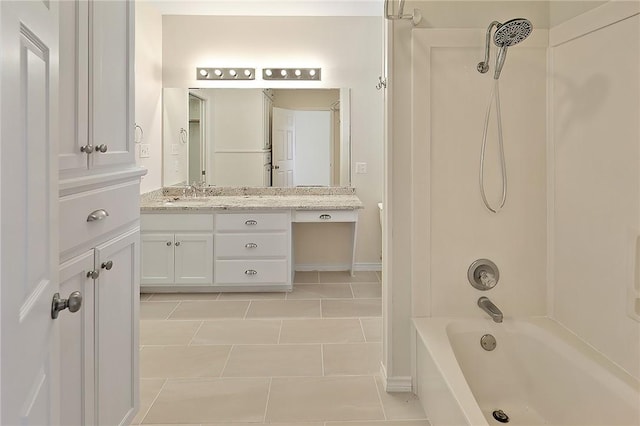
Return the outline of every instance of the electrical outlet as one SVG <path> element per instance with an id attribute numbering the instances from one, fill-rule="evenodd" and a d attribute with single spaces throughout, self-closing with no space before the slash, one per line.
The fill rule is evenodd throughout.
<path id="1" fill-rule="evenodd" d="M 356 162 L 356 173 L 359 174 L 366 174 L 367 172 L 367 163 L 365 162 Z"/>
<path id="2" fill-rule="evenodd" d="M 149 158 L 150 156 L 150 145 L 148 144 L 139 144 L 139 157 L 142 158 Z"/>

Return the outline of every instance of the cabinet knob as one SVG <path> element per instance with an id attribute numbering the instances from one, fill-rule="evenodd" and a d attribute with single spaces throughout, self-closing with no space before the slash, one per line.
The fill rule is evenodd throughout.
<path id="1" fill-rule="evenodd" d="M 101 144 L 95 147 L 95 152 L 98 153 L 98 152 L 103 153 L 107 152 L 108 148 L 109 147 L 105 144 Z"/>
<path id="2" fill-rule="evenodd" d="M 247 275 L 257 275 L 257 271 L 255 270 L 249 269 L 251 270 L 246 270 L 244 273 Z"/>
<path id="3" fill-rule="evenodd" d="M 167 241 L 166 244 L 167 246 L 171 246 L 172 244 L 172 242 L 171 241 Z"/>
<path id="4" fill-rule="evenodd" d="M 176 248 L 177 247 L 180 246 L 181 243 L 178 241 L 176 242 L 175 243 Z"/>
<path id="5" fill-rule="evenodd" d="M 92 271 L 87 272 L 87 278 L 96 279 L 99 277 L 99 271 L 94 270 Z"/>
<path id="6" fill-rule="evenodd" d="M 323 214 L 318 217 L 323 220 L 327 220 L 331 219 L 331 215 L 327 214 Z"/>
<path id="7" fill-rule="evenodd" d="M 96 210 L 89 214 L 87 218 L 87 222 L 99 221 L 104 219 L 109 216 L 108 212 L 107 211 L 103 209 L 98 209 L 100 210 Z"/>
<path id="8" fill-rule="evenodd" d="M 103 262 L 101 265 L 101 267 L 102 269 L 111 270 L 113 266 L 113 261 L 109 260 L 110 261 Z"/>
<path id="9" fill-rule="evenodd" d="M 87 154 L 91 154 L 94 150 L 94 148 L 92 145 L 88 144 L 84 146 L 82 146 L 80 147 L 80 151 Z"/>
<path id="10" fill-rule="evenodd" d="M 244 245 L 246 246 L 244 247 L 249 248 L 256 248 L 259 246 L 255 243 L 248 243 Z"/>
<path id="11" fill-rule="evenodd" d="M 246 223 L 244 224 L 249 225 L 257 225 L 257 221 L 255 220 L 248 220 L 244 222 Z"/>
<path id="12" fill-rule="evenodd" d="M 67 309 L 73 313 L 77 312 L 81 308 L 82 302 L 82 296 L 79 291 L 75 291 L 70 294 L 68 299 L 61 299 L 59 293 L 55 293 L 53 297 L 51 309 L 51 315 L 52 319 L 57 319 L 60 311 Z"/>

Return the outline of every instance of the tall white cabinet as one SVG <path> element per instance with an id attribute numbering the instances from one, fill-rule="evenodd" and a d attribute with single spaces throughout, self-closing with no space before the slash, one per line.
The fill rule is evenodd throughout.
<path id="1" fill-rule="evenodd" d="M 133 135 L 134 0 L 73 0 L 60 2 L 60 144 L 59 148 L 60 296 L 66 299 L 73 291 L 79 291 L 83 298 L 81 309 L 77 313 L 60 312 L 62 342 L 61 349 L 61 425 L 112 425 L 129 424 L 136 412 L 138 404 L 138 334 L 140 237 L 139 228 L 139 186 L 144 170 L 135 166 Z"/>

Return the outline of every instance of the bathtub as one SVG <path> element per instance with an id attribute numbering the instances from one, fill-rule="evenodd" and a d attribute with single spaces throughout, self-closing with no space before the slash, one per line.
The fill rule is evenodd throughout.
<path id="1" fill-rule="evenodd" d="M 493 416 L 494 410 L 502 410 L 509 418 L 509 425 L 640 425 L 640 383 L 557 323 L 547 318 L 537 318 L 526 320 L 506 320 L 499 324 L 487 319 L 418 318 L 413 320 L 414 329 L 416 390 L 432 425 L 502 425 Z M 495 337 L 498 346 L 492 351 L 486 351 L 481 347 L 480 338 L 487 333 Z"/>

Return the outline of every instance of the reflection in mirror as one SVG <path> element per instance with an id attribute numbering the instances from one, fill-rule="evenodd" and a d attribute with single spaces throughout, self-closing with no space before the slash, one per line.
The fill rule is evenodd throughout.
<path id="1" fill-rule="evenodd" d="M 197 89 L 165 88 L 163 100 L 163 186 L 193 184 L 227 186 L 350 186 L 349 89 L 233 89 L 203 88 Z"/>

